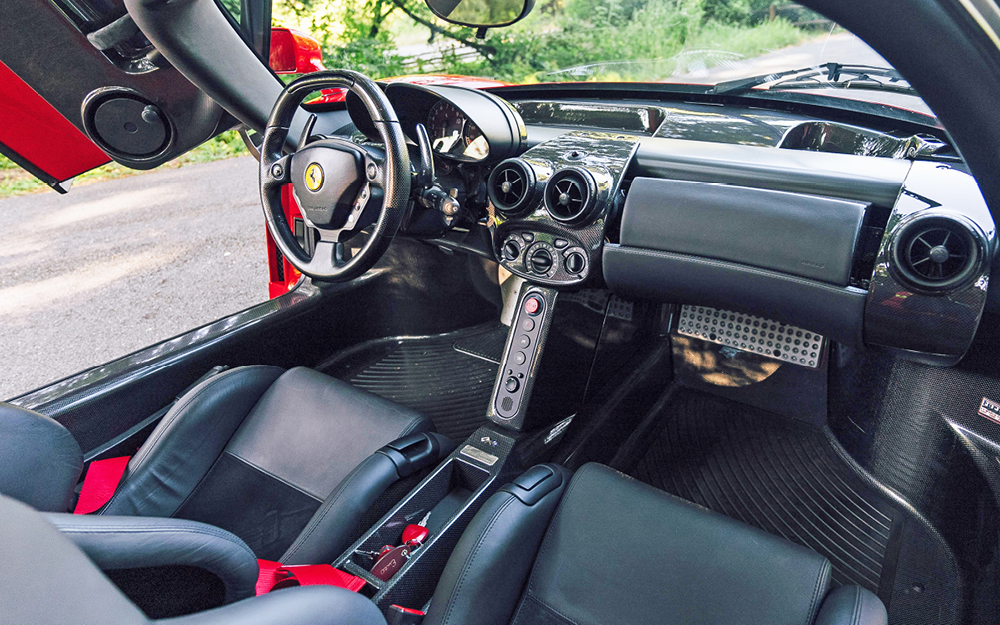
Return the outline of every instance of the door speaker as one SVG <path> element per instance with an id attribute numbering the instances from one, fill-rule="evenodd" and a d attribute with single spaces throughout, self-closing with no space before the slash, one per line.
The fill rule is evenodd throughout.
<path id="1" fill-rule="evenodd" d="M 148 159 L 163 153 L 171 143 L 172 135 L 171 124 L 162 109 L 142 96 L 130 90 L 118 89 L 105 89 L 91 94 L 85 103 L 84 110 L 85 127 L 93 140 L 103 149 L 116 158 L 127 160 Z"/>

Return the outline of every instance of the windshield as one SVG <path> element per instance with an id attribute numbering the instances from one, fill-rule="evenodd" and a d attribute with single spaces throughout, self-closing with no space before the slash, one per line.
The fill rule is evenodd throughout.
<path id="1" fill-rule="evenodd" d="M 490 30 L 484 39 L 477 39 L 474 30 L 450 25 L 434 17 L 421 2 L 395 0 L 275 0 L 275 24 L 305 30 L 322 42 L 326 67 L 352 67 L 379 79 L 403 75 L 444 74 L 484 78 L 507 84 L 577 81 L 682 83 L 710 85 L 807 69 L 831 63 L 844 66 L 891 70 L 891 65 L 854 35 L 820 15 L 797 4 L 754 0 L 540 0 L 526 20 L 506 28 Z M 855 71 L 842 74 L 826 72 L 819 76 L 780 76 L 771 81 L 757 81 L 741 89 L 754 95 L 808 89 L 810 94 L 869 101 L 932 114 L 905 82 Z M 891 81 L 895 89 L 881 87 Z"/>

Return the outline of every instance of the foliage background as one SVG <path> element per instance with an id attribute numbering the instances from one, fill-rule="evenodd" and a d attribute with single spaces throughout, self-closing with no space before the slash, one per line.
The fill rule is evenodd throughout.
<path id="1" fill-rule="evenodd" d="M 326 67 L 348 67 L 377 78 L 434 72 L 488 77 L 515 83 L 587 80 L 663 80 L 729 60 L 755 56 L 797 43 L 811 34 L 809 25 L 821 16 L 794 4 L 764 0 L 538 0 L 532 13 L 523 21 L 508 28 L 489 30 L 485 39 L 477 39 L 472 29 L 454 26 L 434 17 L 422 0 L 274 0 L 273 24 L 296 28 L 312 35 L 321 43 Z M 247 154 L 246 149 L 235 131 L 226 132 L 162 167 L 171 167 Z M 47 189 L 43 184 L 0 155 L 0 197 Z M 76 178 L 78 184 L 137 173 L 113 162 Z M 239 11 L 240 0 L 221 0 L 229 11 Z"/>

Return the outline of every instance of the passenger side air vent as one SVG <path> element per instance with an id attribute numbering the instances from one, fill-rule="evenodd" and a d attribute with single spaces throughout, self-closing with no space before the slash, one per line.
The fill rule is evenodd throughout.
<path id="1" fill-rule="evenodd" d="M 592 175 L 584 169 L 574 168 L 568 168 L 556 172 L 547 182 L 544 196 L 546 209 L 555 220 L 569 224 L 577 224 L 584 223 L 589 218 L 596 203 L 596 184 Z"/>
<path id="2" fill-rule="evenodd" d="M 918 290 L 940 292 L 953 290 L 962 286 L 979 273 L 986 244 L 984 238 L 972 225 L 953 217 L 933 215 L 919 217 L 902 226 L 894 236 L 891 249 L 891 265 L 901 282 Z"/>
<path id="3" fill-rule="evenodd" d="M 510 159 L 499 164 L 491 173 L 488 183 L 488 191 L 490 199 L 496 208 L 506 214 L 512 215 L 522 212 L 528 208 L 534 195 L 535 183 L 536 179 L 532 167 L 520 159 Z"/>

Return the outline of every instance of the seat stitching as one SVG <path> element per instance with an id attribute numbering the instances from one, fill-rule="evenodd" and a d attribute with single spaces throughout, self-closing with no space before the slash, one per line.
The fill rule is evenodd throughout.
<path id="1" fill-rule="evenodd" d="M 822 583 L 827 576 L 831 565 L 829 560 L 825 560 L 816 578 L 813 594 L 806 617 L 806 625 L 810 625 L 813 621 L 818 605 L 819 596 L 821 591 Z"/>
<path id="2" fill-rule="evenodd" d="M 154 438 L 145 442 L 135 458 L 136 463 L 135 470 L 126 475 L 110 498 L 101 509 L 105 509 L 111 505 L 129 482 L 129 478 L 135 474 L 151 453 L 156 444 L 173 423 L 178 419 L 180 414 L 185 410 L 200 396 L 211 388 L 217 383 L 232 376 L 238 372 L 243 373 L 251 367 L 240 367 L 214 376 L 207 381 L 203 387 L 182 402 L 175 405 L 165 418 L 169 417 L 169 421 L 164 424 L 162 428 L 158 428 Z"/>
<path id="3" fill-rule="evenodd" d="M 534 573 L 538 564 L 542 559 L 549 545 L 551 535 L 556 522 L 561 516 L 563 509 L 563 503 L 568 500 L 570 495 L 580 482 L 578 477 L 592 470 L 592 466 L 588 464 L 579 470 L 573 478 L 567 490 L 562 497 L 555 513 L 548 526 L 540 548 L 528 580 L 527 591 L 530 595 L 534 585 Z"/>
<path id="4" fill-rule="evenodd" d="M 336 503 L 347 490 L 347 486 L 361 474 L 363 468 L 374 460 L 374 455 L 368 457 L 351 472 L 340 484 L 337 488 L 335 496 L 323 504 L 325 508 L 315 524 L 310 523 L 311 527 L 307 527 L 305 531 L 299 536 L 284 555 L 282 559 L 288 559 L 298 551 L 308 540 L 311 535 L 323 522 Z"/>
<path id="5" fill-rule="evenodd" d="M 199 528 L 181 528 L 166 526 L 154 526 L 137 528 L 133 526 L 92 526 L 62 527 L 57 524 L 57 528 L 64 534 L 143 534 L 147 533 L 154 534 L 166 533 L 203 535 L 224 540 L 250 555 L 256 561 L 256 555 L 242 540 L 237 537 Z"/>
<path id="6" fill-rule="evenodd" d="M 559 616 L 573 625 L 577 625 L 577 621 L 569 617 L 534 595 L 529 593 L 526 598 L 535 602 Z"/>
<path id="7" fill-rule="evenodd" d="M 323 498 L 306 490 L 303 488 L 289 481 L 246 459 L 225 448 L 220 456 L 224 455 L 228 455 L 244 463 L 254 469 L 280 482 L 321 503 Z"/>
<path id="8" fill-rule="evenodd" d="M 421 415 L 419 415 L 412 418 L 412 420 L 402 432 L 400 435 L 400 437 L 404 436 L 410 433 L 423 422 L 426 418 Z"/>
<path id="9" fill-rule="evenodd" d="M 851 622 L 852 625 L 856 625 L 860 624 L 860 620 L 862 601 L 862 593 L 860 588 L 855 588 L 855 604 Z"/>
<path id="10" fill-rule="evenodd" d="M 458 582 L 455 588 L 452 592 L 445 615 L 442 620 L 443 624 L 448 622 L 455 606 L 457 598 L 466 578 L 469 573 L 474 560 L 487 537 L 501 515 L 517 498 L 512 495 L 505 493 L 509 497 L 492 516 L 488 524 L 479 537 L 477 543 L 463 565 L 461 574 Z"/>

